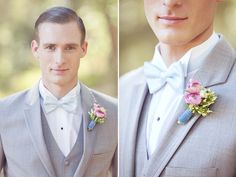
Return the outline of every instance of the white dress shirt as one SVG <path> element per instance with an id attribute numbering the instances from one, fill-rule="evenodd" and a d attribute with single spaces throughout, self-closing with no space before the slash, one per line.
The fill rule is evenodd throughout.
<path id="1" fill-rule="evenodd" d="M 80 85 L 78 81 L 78 84 L 72 90 L 59 100 L 63 99 L 67 99 L 70 97 L 76 97 L 77 98 L 75 102 L 76 106 L 76 112 L 74 113 L 65 111 L 62 107 L 58 107 L 54 110 L 50 112 L 46 113 L 45 108 L 46 105 L 42 104 L 46 97 L 50 97 L 54 99 L 58 100 L 43 84 L 42 79 L 39 84 L 39 91 L 42 99 L 41 104 L 47 121 L 50 129 L 55 140 L 62 153 L 66 156 L 69 154 L 76 142 L 80 127 L 82 120 L 82 113 L 80 97 Z"/>
<path id="2" fill-rule="evenodd" d="M 147 127 L 146 131 L 147 149 L 148 156 L 151 157 L 156 148 L 160 134 L 162 129 L 165 125 L 175 114 L 183 98 L 184 90 L 185 89 L 176 91 L 167 83 L 167 84 L 160 89 L 160 90 L 153 94 L 151 101 L 150 106 L 148 113 Z M 198 70 L 202 63 L 205 58 L 216 44 L 218 42 L 219 38 L 216 33 L 213 33 L 210 38 L 201 44 L 193 48 L 186 52 L 187 53 L 176 62 L 176 64 L 180 64 L 183 66 L 185 75 L 183 78 L 176 79 L 176 83 L 179 82 L 185 81 L 187 75 L 191 77 Z M 156 45 L 154 56 L 152 62 L 152 63 L 162 70 L 166 72 L 172 67 L 167 68 L 161 55 L 159 49 L 160 45 Z"/>

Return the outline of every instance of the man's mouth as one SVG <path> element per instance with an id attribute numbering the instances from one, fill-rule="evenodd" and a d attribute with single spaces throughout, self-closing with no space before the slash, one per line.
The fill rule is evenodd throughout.
<path id="1" fill-rule="evenodd" d="M 65 72 L 69 70 L 68 68 L 51 68 L 50 70 L 56 74 L 60 75 L 65 73 Z"/>
<path id="2" fill-rule="evenodd" d="M 164 16 L 159 16 L 157 17 L 158 21 L 164 24 L 168 24 L 166 25 L 170 24 L 168 25 L 180 23 L 188 19 L 188 17 L 171 16 L 166 15 L 168 16 L 162 15 Z"/>

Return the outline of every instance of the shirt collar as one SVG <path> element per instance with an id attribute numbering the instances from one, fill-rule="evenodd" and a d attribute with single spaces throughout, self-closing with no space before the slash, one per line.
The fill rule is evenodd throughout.
<path id="1" fill-rule="evenodd" d="M 186 76 L 188 72 L 191 72 L 196 69 L 200 67 L 205 58 L 210 52 L 217 43 L 219 41 L 219 37 L 218 36 L 214 31 L 213 34 L 205 41 L 199 45 L 194 47 L 189 50 L 176 62 L 174 63 L 180 63 L 184 66 L 185 70 L 185 74 Z M 152 61 L 152 63 L 162 70 L 165 71 L 169 70 L 168 69 L 160 53 L 160 44 L 157 44 L 155 48 L 155 52 Z"/>
<path id="2" fill-rule="evenodd" d="M 39 85 L 39 91 L 42 98 L 45 99 L 46 96 L 51 97 L 57 100 L 60 100 L 56 98 L 43 84 L 42 80 L 40 80 Z M 60 98 L 61 99 L 67 99 L 65 98 L 73 97 L 79 95 L 80 91 L 80 83 L 78 82 L 76 86 L 65 95 L 64 97 Z"/>

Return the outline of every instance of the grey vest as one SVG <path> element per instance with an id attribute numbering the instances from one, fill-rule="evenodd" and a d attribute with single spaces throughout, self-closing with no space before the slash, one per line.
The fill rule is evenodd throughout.
<path id="1" fill-rule="evenodd" d="M 45 116 L 42 110 L 41 111 L 42 125 L 43 133 L 46 145 L 50 159 L 56 175 L 58 177 L 73 177 L 82 157 L 83 151 L 83 120 L 81 123 L 80 129 L 76 142 L 71 151 L 65 158 L 64 154 L 61 151 L 56 142 L 52 134 Z"/>
<path id="2" fill-rule="evenodd" d="M 142 172 L 144 167 L 148 161 L 147 147 L 146 132 L 148 116 L 148 111 L 149 109 L 152 96 L 148 93 L 147 93 L 140 116 L 139 121 L 137 137 L 136 142 L 136 147 L 135 166 L 135 177 L 138 177 L 142 175 Z"/>

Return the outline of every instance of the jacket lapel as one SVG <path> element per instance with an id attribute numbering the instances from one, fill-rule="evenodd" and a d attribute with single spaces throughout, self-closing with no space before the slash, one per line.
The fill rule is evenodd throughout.
<path id="1" fill-rule="evenodd" d="M 36 84 L 29 92 L 26 98 L 26 106 L 24 111 L 25 115 L 25 121 L 30 134 L 31 139 L 33 143 L 35 149 L 43 165 L 48 173 L 50 177 L 55 177 L 55 174 L 50 160 L 46 146 L 43 135 L 42 128 L 41 120 L 40 103 L 40 98 L 38 88 L 38 84 Z"/>
<path id="2" fill-rule="evenodd" d="M 224 36 L 220 36 L 219 35 L 220 39 L 219 41 L 210 54 L 205 60 L 202 66 L 193 78 L 200 81 L 203 86 L 205 87 L 209 87 L 220 84 L 225 83 L 235 62 L 235 52 L 233 48 L 230 45 L 223 37 Z"/>
<path id="3" fill-rule="evenodd" d="M 81 94 L 80 92 L 82 105 L 83 115 L 83 121 L 84 145 L 84 151 L 79 165 L 75 172 L 74 176 L 78 176 L 83 177 L 85 172 L 87 168 L 87 165 L 93 153 L 95 138 L 96 140 L 96 125 L 95 128 L 91 131 L 87 131 L 87 126 L 90 120 L 88 112 L 90 112 L 91 109 L 94 103 L 94 100 L 92 94 L 89 89 L 84 85 L 80 83 L 81 87 Z"/>
<path id="4" fill-rule="evenodd" d="M 123 158 L 124 159 L 123 164 L 121 162 L 120 165 L 130 164 L 131 166 L 128 168 L 132 170 L 129 170 L 125 171 L 125 176 L 129 177 L 134 176 L 135 153 L 135 151 L 138 125 L 141 111 L 142 111 L 143 104 L 148 90 L 147 85 L 144 79 L 145 78 L 140 78 L 139 82 L 135 85 L 133 87 L 131 91 L 131 97 L 129 105 L 133 106 L 129 108 L 129 111 L 127 117 L 130 120 L 124 125 L 125 124 L 121 124 L 128 127 L 120 127 L 124 130 L 127 130 L 126 134 L 125 132 L 125 137 L 121 137 L 126 139 L 125 140 L 125 147 L 127 147 L 122 150 L 126 151 L 122 154 L 125 154 Z M 123 167 L 123 169 L 127 169 L 127 167 Z"/>
<path id="5" fill-rule="evenodd" d="M 187 124 L 183 125 L 177 125 L 177 118 L 185 109 L 185 105 L 183 100 L 178 111 L 175 115 L 177 116 L 167 124 L 163 130 L 162 135 L 160 138 L 159 144 L 148 164 L 144 169 L 143 173 L 150 177 L 155 177 L 160 175 L 179 147 L 184 140 L 188 133 L 191 129 L 200 116 L 198 115 L 194 116 Z M 193 78 L 197 80 L 205 87 L 209 87 L 220 84 L 224 83 L 227 79 L 232 68 L 235 62 L 235 53 L 228 43 L 224 40 L 222 36 L 220 36 L 220 40 L 216 45 L 213 50 L 205 60 L 201 68 L 197 72 Z"/>

